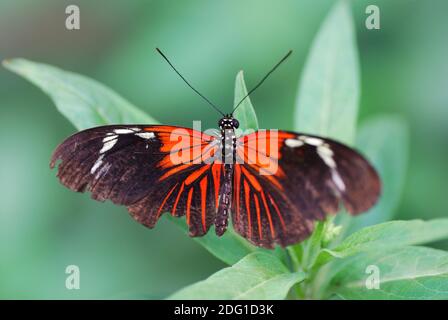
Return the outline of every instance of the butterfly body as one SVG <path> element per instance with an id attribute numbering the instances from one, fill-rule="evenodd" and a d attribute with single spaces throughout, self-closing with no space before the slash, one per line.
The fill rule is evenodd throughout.
<path id="1" fill-rule="evenodd" d="M 228 225 L 228 221 L 231 211 L 232 200 L 232 196 L 233 166 L 232 164 L 224 164 L 224 172 L 222 185 L 220 190 L 220 194 L 218 208 L 216 215 L 215 222 L 215 231 L 218 236 L 223 235 L 226 230 Z"/>
<path id="2" fill-rule="evenodd" d="M 224 168 L 223 182 L 221 187 L 218 208 L 215 220 L 215 230 L 217 235 L 220 236 L 226 231 L 230 214 L 232 201 L 232 195 L 233 175 L 234 165 L 236 161 L 236 138 L 235 129 L 239 127 L 239 122 L 230 115 L 227 115 L 220 119 L 218 123 L 220 128 L 221 142 L 220 146 L 221 158 Z"/>

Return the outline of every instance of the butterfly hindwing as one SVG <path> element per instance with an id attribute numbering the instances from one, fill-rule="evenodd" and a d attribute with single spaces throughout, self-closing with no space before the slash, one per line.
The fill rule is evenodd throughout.
<path id="1" fill-rule="evenodd" d="M 157 185 L 150 189 L 147 195 L 139 201 L 129 206 L 128 209 L 133 217 L 141 223 L 149 227 L 153 227 L 155 223 L 162 213 L 167 212 L 174 216 L 186 216 L 186 222 L 189 228 L 189 232 L 190 236 L 201 236 L 205 235 L 213 224 L 215 219 L 216 205 L 216 183 L 214 173 L 222 165 L 209 164 L 204 165 L 192 165 L 180 172 L 161 181 L 159 181 Z"/>
<path id="2" fill-rule="evenodd" d="M 216 204 L 217 169 L 218 165 L 206 164 L 202 162 L 193 162 L 195 153 L 203 159 L 216 151 L 215 138 L 190 129 L 170 126 L 114 125 L 93 128 L 76 133 L 58 146 L 53 155 L 50 166 L 54 167 L 60 159 L 58 170 L 58 177 L 65 186 L 77 192 L 90 191 L 94 199 L 101 201 L 108 199 L 117 204 L 125 205 L 136 220 L 149 227 L 153 227 L 162 213 L 169 212 L 179 217 L 186 214 L 191 236 L 204 235 L 213 223 Z M 182 163 L 171 155 L 182 155 L 190 152 L 189 161 Z"/>
<path id="3" fill-rule="evenodd" d="M 249 165 L 243 164 L 237 164 L 235 167 L 235 176 L 234 199 L 232 205 L 232 222 L 235 230 L 254 244 L 261 247 L 272 248 L 276 242 L 283 246 L 300 241 L 309 236 L 313 229 L 312 220 L 305 215 L 306 211 L 297 210 L 297 207 L 285 193 L 283 189 L 279 188 L 271 180 L 260 174 Z"/>

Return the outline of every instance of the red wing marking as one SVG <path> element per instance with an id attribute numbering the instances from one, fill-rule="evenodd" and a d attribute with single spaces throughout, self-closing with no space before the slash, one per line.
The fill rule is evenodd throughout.
<path id="1" fill-rule="evenodd" d="M 201 132 L 187 128 L 172 127 L 166 126 L 160 126 L 156 127 L 150 127 L 143 129 L 146 131 L 153 132 L 157 132 L 158 138 L 162 144 L 160 151 L 163 152 L 176 152 L 185 149 L 189 149 L 193 147 L 198 146 L 206 145 L 210 142 L 217 138 L 212 136 L 204 134 Z"/>
<path id="2" fill-rule="evenodd" d="M 174 204 L 172 210 L 172 214 L 174 217 L 176 210 L 177 206 L 180 199 L 182 193 L 184 189 L 184 185 L 185 185 L 183 182 L 182 184 L 179 191 Z"/>
<path id="3" fill-rule="evenodd" d="M 177 182 L 174 186 L 168 193 L 165 197 L 160 206 L 157 213 L 157 218 L 159 217 L 162 211 L 164 206 L 166 203 L 166 202 L 169 198 L 177 186 L 178 184 Z"/>
<path id="4" fill-rule="evenodd" d="M 272 238 L 275 238 L 275 231 L 273 227 L 272 219 L 268 204 L 267 203 L 266 198 L 263 191 L 262 190 L 261 195 L 262 201 L 264 206 L 266 210 L 267 215 L 269 223 L 270 230 Z"/>
<path id="5" fill-rule="evenodd" d="M 165 156 L 164 158 L 157 163 L 157 167 L 164 169 L 170 168 L 175 165 L 173 163 L 171 160 L 170 156 Z"/>
<path id="6" fill-rule="evenodd" d="M 234 181 L 235 183 L 235 187 L 236 193 L 235 191 L 236 205 L 236 221 L 239 221 L 240 209 L 240 188 L 241 176 L 241 172 L 240 165 L 235 165 L 234 170 L 235 168 L 235 177 Z"/>
<path id="7" fill-rule="evenodd" d="M 201 150 L 197 149 L 197 150 L 192 149 L 193 152 L 191 152 L 190 148 L 180 149 L 173 151 L 166 155 L 163 159 L 158 162 L 157 166 L 163 169 L 169 169 L 180 164 L 199 164 L 208 160 L 214 157 L 216 151 L 217 145 L 215 144 L 211 144 L 207 143 L 200 146 Z M 187 159 L 182 155 L 184 151 L 189 153 L 189 157 Z M 174 153 L 177 153 L 175 160 L 178 161 L 174 163 L 172 158 Z"/>
<path id="8" fill-rule="evenodd" d="M 245 197 L 245 202 L 247 214 L 248 224 L 248 238 L 251 238 L 252 232 L 251 220 L 250 203 L 250 189 L 249 185 L 246 180 L 244 180 L 243 185 L 244 185 Z"/>
<path id="9" fill-rule="evenodd" d="M 159 181 L 163 181 L 164 180 L 170 176 L 189 167 L 192 165 L 186 164 L 182 164 L 184 165 L 180 165 L 173 168 L 164 173 L 159 179 Z"/>
<path id="10" fill-rule="evenodd" d="M 157 125 L 159 126 L 149 127 L 144 128 L 145 131 L 154 132 L 162 132 L 169 133 L 178 128 L 173 126 L 169 126 Z M 186 128 L 185 128 L 185 130 L 190 130 Z"/>
<path id="11" fill-rule="evenodd" d="M 256 171 L 258 170 L 261 174 L 262 170 L 265 174 L 261 176 L 269 180 L 275 187 L 281 191 L 285 190 L 283 188 L 283 187 L 278 180 L 274 174 L 272 174 L 266 170 L 263 169 L 252 165 L 250 165 L 251 168 Z M 279 166 L 278 170 L 280 173 L 280 171 L 282 172 L 281 168 Z M 254 179 L 257 179 L 255 176 Z"/>
<path id="12" fill-rule="evenodd" d="M 246 151 L 248 151 L 249 157 L 254 156 L 260 156 L 260 155 L 274 159 L 281 158 L 280 148 L 283 144 L 285 139 L 292 138 L 296 136 L 291 133 L 279 131 L 265 130 L 261 130 L 256 132 L 243 136 L 238 139 L 238 144 Z M 276 146 L 275 155 L 272 154 L 271 150 L 271 144 Z M 277 140 L 272 142 L 271 140 Z"/>
<path id="13" fill-rule="evenodd" d="M 254 199 L 256 211 L 257 216 L 258 228 L 259 235 L 260 241 L 262 238 L 262 228 L 261 223 L 260 208 L 259 201 L 257 196 L 254 192 Z"/>
<path id="14" fill-rule="evenodd" d="M 266 150 L 260 149 L 261 148 L 252 147 L 240 144 L 237 145 L 237 150 L 242 153 L 239 154 L 241 157 L 243 153 L 244 154 L 247 162 L 250 158 L 253 163 L 257 162 L 257 156 L 264 159 L 267 158 L 274 160 L 279 160 L 277 159 L 281 156 L 280 153 L 277 156 L 271 155 L 266 154 Z"/>
<path id="15" fill-rule="evenodd" d="M 243 167 L 241 167 L 242 172 L 244 175 L 249 181 L 255 189 L 255 190 L 259 192 L 263 189 L 262 188 L 258 181 L 257 182 L 257 178 L 253 175 L 246 169 Z"/>
<path id="16" fill-rule="evenodd" d="M 275 175 L 267 174 L 263 175 L 263 177 L 264 177 L 270 181 L 278 189 L 282 191 L 284 190 L 283 187 L 276 178 Z M 261 169 L 259 170 L 263 171 L 265 170 Z M 279 171 L 281 170 L 279 167 Z"/>
<path id="17" fill-rule="evenodd" d="M 285 174 L 278 162 L 282 155 L 280 149 L 286 139 L 295 137 L 295 135 L 287 132 L 265 130 L 267 131 L 258 131 L 248 135 L 243 136 L 238 139 L 237 155 L 241 159 L 254 170 L 258 172 L 271 182 L 279 190 L 284 191 L 284 190 L 280 182 L 279 184 L 278 178 L 285 178 Z M 259 191 L 255 185 L 259 184 L 256 177 L 251 178 L 252 177 L 247 177 L 253 186 Z"/>
<path id="18" fill-rule="evenodd" d="M 209 159 L 213 157 L 218 146 L 217 144 L 207 143 L 207 144 L 202 145 L 206 147 L 201 147 L 201 150 L 195 151 L 194 149 L 192 155 L 195 156 L 191 159 L 190 163 L 198 163 L 205 162 Z"/>
<path id="19" fill-rule="evenodd" d="M 249 141 L 254 139 L 257 140 L 265 139 L 269 139 L 271 138 L 271 134 L 281 140 L 282 140 L 295 137 L 295 135 L 291 133 L 282 131 L 263 130 L 261 130 L 245 135 L 239 138 L 239 140 L 245 143 Z"/>
<path id="20" fill-rule="evenodd" d="M 190 141 L 182 141 L 182 145 L 179 145 L 179 141 L 163 141 L 163 139 L 159 139 L 162 143 L 162 147 L 160 149 L 161 152 L 166 152 L 173 153 L 186 151 L 191 149 L 209 145 L 209 142 L 204 142 L 196 144 Z"/>
<path id="21" fill-rule="evenodd" d="M 188 128 L 172 126 L 168 126 L 158 125 L 159 126 L 155 126 L 145 127 L 144 130 L 150 132 L 157 132 L 157 133 L 170 135 L 173 133 L 177 135 L 184 135 L 195 138 L 195 139 L 208 140 L 212 140 L 215 138 L 214 137 L 203 133 L 199 131 Z"/>
<path id="22" fill-rule="evenodd" d="M 210 165 L 204 165 L 204 166 L 192 172 L 185 180 L 185 184 L 188 185 L 189 185 L 198 179 L 203 173 L 209 169 Z"/>
<path id="23" fill-rule="evenodd" d="M 221 170 L 222 166 L 219 164 L 214 164 L 212 167 L 212 172 L 214 185 L 215 197 L 215 202 L 216 210 L 218 209 L 219 201 L 219 194 L 221 174 Z"/>
<path id="24" fill-rule="evenodd" d="M 255 161 L 250 159 L 250 158 L 242 148 L 237 149 L 237 151 L 239 158 L 243 159 L 244 163 L 250 166 L 254 170 L 260 173 L 280 190 L 283 191 L 283 187 L 276 178 L 284 178 L 285 174 L 281 167 L 277 164 L 275 165 L 271 162 L 279 160 L 269 158 L 265 158 L 264 163 L 253 162 Z M 271 169 L 272 167 L 276 168 L 275 172 Z M 269 160 L 269 163 L 265 162 Z"/>
<path id="25" fill-rule="evenodd" d="M 201 180 L 200 184 L 201 196 L 201 207 L 202 219 L 202 223 L 203 231 L 206 232 L 206 207 L 207 187 L 207 177 L 205 177 Z"/>
<path id="26" fill-rule="evenodd" d="M 269 165 L 271 161 L 275 160 L 276 162 L 279 158 L 280 153 L 279 151 L 276 155 L 269 153 L 267 153 L 266 149 L 260 148 L 253 148 L 245 146 L 237 148 L 239 152 L 240 158 L 243 154 L 246 161 L 251 164 L 257 163 L 260 166 L 265 166 Z"/>
<path id="27" fill-rule="evenodd" d="M 283 218 L 278 207 L 273 198 L 272 198 L 270 194 L 268 194 L 269 199 L 277 214 L 280 220 L 283 230 L 286 230 L 286 226 Z"/>
<path id="28" fill-rule="evenodd" d="M 191 202 L 193 194 L 194 188 L 190 188 L 187 198 L 186 217 L 186 222 L 188 226 L 190 226 L 190 222 L 191 206 Z"/>

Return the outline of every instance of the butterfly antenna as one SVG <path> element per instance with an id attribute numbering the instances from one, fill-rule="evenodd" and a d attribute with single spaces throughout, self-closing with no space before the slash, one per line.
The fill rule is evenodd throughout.
<path id="1" fill-rule="evenodd" d="M 254 92 L 257 88 L 261 86 L 264 81 L 284 62 L 292 53 L 292 50 L 290 50 L 264 77 L 260 80 L 258 84 L 249 91 L 239 102 L 235 107 L 236 108 L 233 109 L 232 116 L 235 111 L 247 97 Z"/>
<path id="2" fill-rule="evenodd" d="M 158 48 L 156 48 L 156 50 L 166 61 L 171 67 L 187 85 L 202 98 L 211 106 L 218 112 L 223 116 L 225 116 L 225 114 L 214 104 L 202 94 L 191 85 L 182 75 L 174 66 L 161 50 Z"/>

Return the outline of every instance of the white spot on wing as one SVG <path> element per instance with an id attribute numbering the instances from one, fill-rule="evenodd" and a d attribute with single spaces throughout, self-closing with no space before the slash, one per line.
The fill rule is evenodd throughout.
<path id="1" fill-rule="evenodd" d="M 134 133 L 134 130 L 130 129 L 122 128 L 124 129 L 115 129 L 114 132 L 116 134 L 125 134 Z"/>
<path id="2" fill-rule="evenodd" d="M 302 141 L 294 139 L 286 139 L 285 141 L 285 145 L 289 147 L 294 148 L 302 146 L 304 143 Z"/>
<path id="3" fill-rule="evenodd" d="M 143 132 L 139 133 L 136 133 L 136 135 L 144 139 L 151 139 L 155 137 L 155 134 L 152 132 Z"/>
<path id="4" fill-rule="evenodd" d="M 323 140 L 318 138 L 313 137 L 309 137 L 305 136 L 301 135 L 303 136 L 299 136 L 298 138 L 303 141 L 307 144 L 315 146 L 319 146 L 323 144 Z"/>
<path id="5" fill-rule="evenodd" d="M 346 187 L 345 188 L 345 184 L 342 179 L 338 172 L 334 169 L 332 170 L 331 171 L 332 179 L 336 186 L 340 191 L 345 191 Z"/>
<path id="6" fill-rule="evenodd" d="M 95 176 L 95 179 L 97 179 L 106 174 L 112 165 L 109 163 L 105 163 L 98 171 Z"/>
<path id="7" fill-rule="evenodd" d="M 331 168 L 336 168 L 336 164 L 333 158 L 333 152 L 328 145 L 322 145 L 317 147 L 317 152 L 318 154 L 325 163 L 325 164 Z"/>
<path id="8" fill-rule="evenodd" d="M 109 141 L 112 140 L 116 139 L 118 136 L 118 135 L 111 134 L 107 134 L 107 136 L 102 140 L 103 142 L 104 143 Z"/>
<path id="9" fill-rule="evenodd" d="M 118 140 L 119 139 L 115 139 L 113 140 L 109 140 L 104 143 L 102 149 L 100 150 L 100 154 L 102 154 L 107 151 L 111 149 L 116 143 Z"/>
<path id="10" fill-rule="evenodd" d="M 91 174 L 93 174 L 99 167 L 102 163 L 103 162 L 104 154 L 101 154 L 92 167 L 90 171 Z"/>

